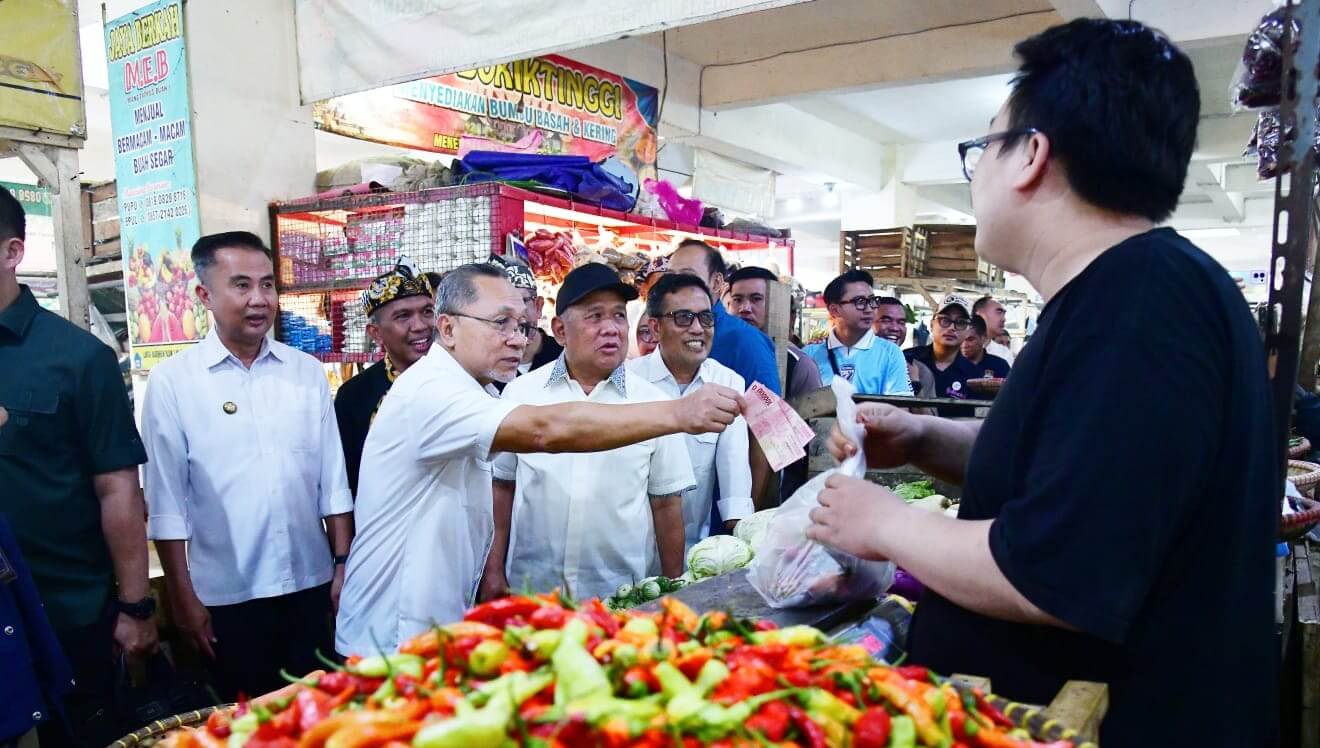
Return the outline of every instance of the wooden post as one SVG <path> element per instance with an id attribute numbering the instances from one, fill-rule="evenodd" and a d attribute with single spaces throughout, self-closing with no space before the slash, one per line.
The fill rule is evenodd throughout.
<path id="1" fill-rule="evenodd" d="M 57 282 L 61 312 L 66 318 L 83 329 L 90 329 L 89 307 L 90 303 L 84 261 L 81 191 L 78 175 L 78 152 L 71 148 L 20 142 L 13 145 L 14 149 L 39 179 L 40 183 L 52 191 L 54 214 L 53 219 L 57 269 Z"/>
<path id="2" fill-rule="evenodd" d="M 782 393 L 787 394 L 786 368 L 787 360 L 787 348 L 791 335 L 791 289 L 786 285 L 776 281 L 767 281 L 767 305 L 766 332 L 774 343 L 777 370 Z"/>
<path id="3" fill-rule="evenodd" d="M 1315 392 L 1317 383 L 1316 371 L 1320 361 L 1320 289 L 1313 283 L 1311 289 L 1307 311 L 1303 321 L 1304 325 L 1297 382 L 1306 392 Z M 1320 271 L 1320 252 L 1317 252 L 1317 230 L 1316 221 L 1312 220 L 1308 239 L 1309 264 L 1313 267 L 1313 277 L 1318 277 L 1314 274 Z"/>

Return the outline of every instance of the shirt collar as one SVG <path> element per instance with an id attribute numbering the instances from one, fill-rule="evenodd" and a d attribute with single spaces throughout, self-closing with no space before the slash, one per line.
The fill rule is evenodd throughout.
<path id="1" fill-rule="evenodd" d="M 566 381 L 569 377 L 565 353 L 561 352 L 554 364 L 549 378 L 546 383 L 547 389 L 561 381 Z M 622 363 L 609 375 L 608 380 L 622 396 L 627 397 L 626 380 L 626 368 Z"/>
<path id="2" fill-rule="evenodd" d="M 828 338 L 828 349 L 840 348 L 868 350 L 873 346 L 876 337 L 873 330 L 868 330 L 864 336 L 853 346 L 845 346 L 842 342 L 836 335 L 832 328 Z"/>
<path id="3" fill-rule="evenodd" d="M 40 307 L 28 286 L 20 284 L 18 297 L 4 310 L 0 314 L 0 326 L 10 331 L 18 338 L 24 338 L 36 314 Z"/>
<path id="4" fill-rule="evenodd" d="M 662 382 L 667 379 L 672 380 L 677 384 L 676 379 L 665 363 L 658 347 L 653 352 L 640 359 L 642 371 L 646 380 L 653 382 Z M 702 363 L 690 384 L 694 384 L 699 381 L 704 382 L 709 380 L 710 370 L 713 364 L 712 360 L 708 356 Z"/>
<path id="5" fill-rule="evenodd" d="M 203 363 L 209 368 L 215 366 L 232 357 L 236 363 L 239 359 L 220 341 L 216 330 L 213 326 L 199 345 L 200 350 L 204 358 Z M 259 361 L 269 355 L 282 362 L 283 358 L 278 345 L 273 345 L 269 338 L 263 338 L 262 346 L 254 362 Z"/>

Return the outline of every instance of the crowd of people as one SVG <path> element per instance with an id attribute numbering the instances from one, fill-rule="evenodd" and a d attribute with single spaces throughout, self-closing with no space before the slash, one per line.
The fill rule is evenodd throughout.
<path id="1" fill-rule="evenodd" d="M 1068 678 L 1110 684 L 1106 744 L 1268 745 L 1276 711 L 1273 601 L 1274 459 L 1262 341 L 1231 280 L 1209 257 L 1161 223 L 1176 207 L 1193 146 L 1200 101 L 1190 61 L 1161 35 L 1131 21 L 1078 21 L 1046 31 L 1015 48 L 1022 65 L 988 135 L 959 145 L 978 218 L 977 252 L 1028 279 L 1046 301 L 1031 343 L 1016 357 L 1003 345 L 1004 309 L 996 300 L 947 296 L 934 311 L 929 338 L 906 348 L 908 311 L 861 270 L 843 273 L 824 288 L 831 321 L 826 341 L 790 350 L 783 388 L 767 326 L 770 273 L 750 267 L 730 273 L 719 250 L 690 239 L 630 286 L 605 264 L 576 267 L 558 290 L 548 331 L 539 324 L 545 302 L 526 267 L 496 262 L 465 265 L 438 277 L 403 262 L 363 292 L 369 332 L 385 356 L 332 395 L 320 362 L 271 338 L 278 302 L 271 252 L 250 232 L 209 234 L 192 247 L 201 300 L 215 321 L 206 338 L 151 370 L 138 431 L 113 353 L 88 334 L 42 308 L 15 276 L 25 248 L 23 208 L 2 188 L 0 195 L 0 572 L 0 745 L 38 729 L 41 746 L 108 743 L 102 729 L 120 659 L 144 659 L 158 647 L 148 583 L 148 538 L 160 554 L 174 625 L 211 666 L 222 698 L 263 693 L 316 666 L 316 654 L 377 653 L 512 588 L 560 588 L 573 597 L 608 595 L 621 582 L 682 571 L 685 548 L 773 503 L 793 477 L 776 475 L 748 431 L 742 394 L 753 382 L 794 396 L 844 376 L 862 393 L 935 396 L 939 415 L 967 415 L 968 380 L 1007 377 L 986 420 L 936 418 L 870 402 L 859 408 L 869 466 L 911 465 L 965 488 L 957 519 L 913 508 L 878 484 L 832 476 L 812 513 L 808 537 L 863 558 L 894 560 L 926 586 L 911 630 L 911 658 L 941 672 L 978 672 L 1015 697 L 1043 702 Z M 836 431 L 829 448 L 840 459 L 860 448 Z M 1118 292 L 1127 302 L 1112 316 L 1094 314 Z"/>

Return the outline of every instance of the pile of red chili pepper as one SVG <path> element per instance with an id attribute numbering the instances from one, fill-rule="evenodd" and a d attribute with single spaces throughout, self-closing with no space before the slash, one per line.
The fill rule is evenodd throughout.
<path id="1" fill-rule="evenodd" d="M 817 629 L 801 626 L 783 628 L 718 612 L 699 615 L 672 598 L 662 598 L 662 612 L 610 611 L 596 599 L 578 606 L 556 594 L 508 597 L 471 608 L 462 622 L 436 628 L 405 643 L 397 653 L 351 658 L 336 670 L 299 679 L 282 691 L 213 714 L 203 728 L 179 730 L 168 738 L 174 748 L 500 748 L 517 745 L 550 748 L 577 746 L 673 748 L 758 748 L 766 746 L 881 748 L 940 746 L 947 748 L 1040 748 L 974 690 L 952 684 L 921 668 L 880 665 L 858 646 L 831 644 Z"/>

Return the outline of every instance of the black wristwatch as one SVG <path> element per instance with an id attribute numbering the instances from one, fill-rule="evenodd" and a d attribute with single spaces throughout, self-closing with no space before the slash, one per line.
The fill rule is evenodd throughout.
<path id="1" fill-rule="evenodd" d="M 126 602 L 122 600 L 117 600 L 117 608 L 119 612 L 139 620 L 147 620 L 151 619 L 156 609 L 157 604 L 153 597 L 148 596 L 136 602 Z"/>
<path id="2" fill-rule="evenodd" d="M 335 566 L 346 565 L 348 558 L 348 554 L 342 555 L 333 555 L 333 563 Z"/>

